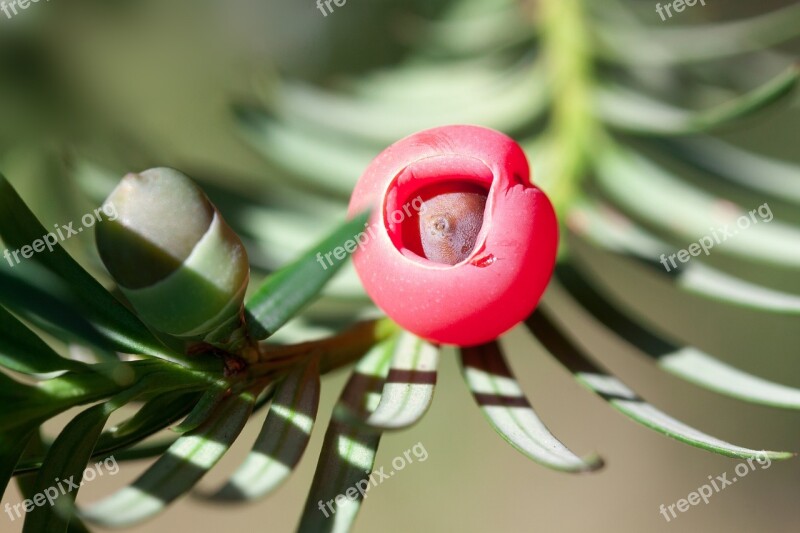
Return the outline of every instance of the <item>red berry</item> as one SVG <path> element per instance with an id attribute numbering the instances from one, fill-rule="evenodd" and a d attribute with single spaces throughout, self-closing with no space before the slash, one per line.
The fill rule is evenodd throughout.
<path id="1" fill-rule="evenodd" d="M 529 182 L 529 167 L 522 149 L 510 138 L 494 130 L 472 126 L 447 126 L 419 132 L 393 144 L 374 160 L 356 185 L 349 207 L 350 217 L 370 207 L 374 211 L 353 262 L 368 294 L 387 315 L 410 332 L 435 342 L 467 346 L 491 341 L 527 317 L 534 310 L 552 275 L 558 244 L 558 226 L 553 207 L 544 193 Z"/>

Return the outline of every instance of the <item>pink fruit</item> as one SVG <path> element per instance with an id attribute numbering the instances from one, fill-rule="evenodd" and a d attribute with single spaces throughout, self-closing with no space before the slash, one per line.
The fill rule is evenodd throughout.
<path id="1" fill-rule="evenodd" d="M 369 296 L 388 316 L 410 332 L 434 342 L 470 346 L 493 340 L 528 316 L 534 310 L 552 274 L 558 245 L 558 223 L 548 196 L 529 182 L 529 167 L 522 149 L 510 138 L 494 130 L 472 126 L 447 126 L 416 133 L 390 146 L 371 163 L 355 187 L 348 210 L 351 217 L 371 207 L 372 214 L 366 234 L 369 239 L 353 255 L 355 267 Z"/>

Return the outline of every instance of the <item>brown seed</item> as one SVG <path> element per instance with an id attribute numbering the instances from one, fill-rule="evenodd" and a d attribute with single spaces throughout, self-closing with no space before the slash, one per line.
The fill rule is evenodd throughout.
<path id="1" fill-rule="evenodd" d="M 487 195 L 481 192 L 445 192 L 431 197 L 424 201 L 419 220 L 419 231 L 422 248 L 426 258 L 435 262 L 454 265 L 466 259 L 475 247 L 476 240 L 482 226 Z"/>

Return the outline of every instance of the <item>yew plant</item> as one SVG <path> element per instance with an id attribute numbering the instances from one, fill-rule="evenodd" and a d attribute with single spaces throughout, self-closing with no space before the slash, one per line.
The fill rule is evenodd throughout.
<path id="1" fill-rule="evenodd" d="M 422 418 L 433 401 L 440 351 L 460 357 L 463 379 L 492 428 L 510 445 L 539 465 L 569 474 L 600 470 L 601 456 L 573 452 L 544 426 L 517 380 L 500 343 L 503 334 L 518 324 L 583 386 L 633 422 L 694 447 L 733 458 L 779 461 L 793 457 L 793 451 L 763 451 L 758 440 L 738 445 L 719 440 L 660 411 L 612 373 L 558 310 L 565 301 L 579 309 L 583 318 L 674 376 L 736 400 L 782 409 L 800 409 L 800 389 L 751 374 L 677 338 L 625 304 L 625 288 L 613 287 L 596 263 L 600 257 L 653 279 L 688 300 L 775 317 L 800 315 L 799 167 L 729 144 L 715 135 L 768 119 L 792 102 L 800 74 L 796 61 L 778 46 L 800 34 L 800 4 L 746 19 L 690 26 L 648 25 L 618 1 L 544 0 L 537 2 L 457 0 L 434 19 L 406 7 L 396 39 L 406 48 L 401 61 L 320 84 L 270 74 L 256 103 L 232 104 L 239 135 L 265 158 L 272 171 L 257 184 L 213 181 L 188 169 L 165 169 L 147 153 L 97 149 L 62 140 L 70 154 L 69 181 L 93 205 L 114 206 L 120 217 L 94 227 L 97 250 L 71 255 L 60 243 L 17 264 L 0 261 L 0 479 L 3 487 L 15 481 L 26 498 L 41 493 L 59 479 L 79 480 L 87 465 L 112 457 L 121 463 L 150 457 L 152 464 L 135 482 L 94 503 L 76 504 L 77 489 L 25 514 L 25 533 L 72 531 L 134 525 L 158 515 L 184 494 L 222 502 L 254 501 L 277 489 L 299 463 L 316 424 L 321 376 L 342 368 L 352 374 L 329 420 L 299 531 L 348 531 L 364 502 L 360 496 L 347 501 L 348 511 L 329 519 L 317 507 L 368 477 L 383 433 L 408 429 Z M 49 232 L 6 178 L 0 176 L 0 236 L 5 249 L 20 250 Z M 260 433 L 240 467 L 212 495 L 192 492 L 197 482 L 222 458 L 256 411 L 269 410 Z M 751 227 L 708 254 L 665 268 L 661 259 L 767 204 L 776 219 Z M 42 431 L 42 424 L 68 411 L 76 413 L 55 435 Z M 109 417 L 122 409 L 127 417 L 111 427 Z"/>

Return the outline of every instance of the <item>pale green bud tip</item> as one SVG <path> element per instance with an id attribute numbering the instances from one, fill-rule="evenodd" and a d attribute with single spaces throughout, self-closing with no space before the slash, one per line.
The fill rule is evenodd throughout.
<path id="1" fill-rule="evenodd" d="M 149 286 L 165 278 L 180 267 L 210 226 L 214 215 L 214 208 L 201 189 L 182 173 L 172 169 L 156 168 L 137 174 L 127 174 L 105 202 L 113 205 L 119 215 L 115 221 L 97 226 L 96 238 L 103 262 L 120 286 L 133 289 Z"/>
<path id="2" fill-rule="evenodd" d="M 103 262 L 141 317 L 157 329 L 179 336 L 201 336 L 228 322 L 240 311 L 249 276 L 247 255 L 241 241 L 199 187 L 185 175 L 173 169 L 157 168 L 137 174 L 127 174 L 105 203 L 113 204 L 119 216 L 98 226 L 96 236 L 98 248 Z"/>

